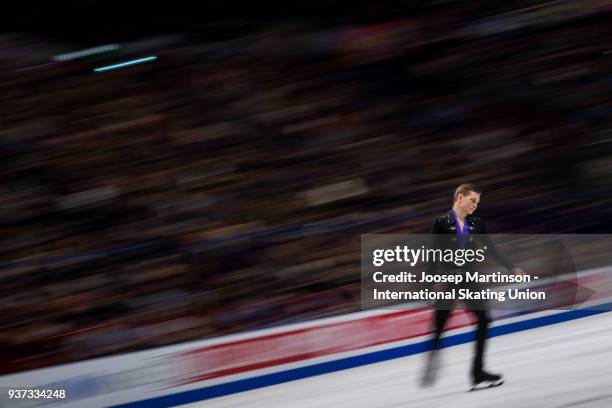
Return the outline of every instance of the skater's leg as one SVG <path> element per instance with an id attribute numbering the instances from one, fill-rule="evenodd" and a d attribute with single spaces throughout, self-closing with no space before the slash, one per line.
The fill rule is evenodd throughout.
<path id="1" fill-rule="evenodd" d="M 449 308 L 444 308 L 439 305 L 435 312 L 434 319 L 434 332 L 431 344 L 431 348 L 424 374 L 421 381 L 421 386 L 431 386 L 435 381 L 438 369 L 439 361 L 440 338 L 451 311 Z"/>
<path id="2" fill-rule="evenodd" d="M 477 304 L 469 306 L 472 312 L 477 318 L 478 320 L 476 332 L 476 338 L 475 353 L 472 368 L 472 390 L 477 389 L 480 387 L 488 387 L 501 385 L 504 381 L 501 375 L 489 373 L 484 370 L 484 358 L 488 327 L 490 322 L 489 314 L 485 304 Z"/>
<path id="3" fill-rule="evenodd" d="M 486 309 L 475 308 L 471 310 L 477 318 L 476 340 L 475 349 L 475 353 L 472 368 L 472 374 L 475 375 L 483 371 L 484 361 L 484 356 L 486 344 L 487 332 L 490 320 Z"/>
<path id="4" fill-rule="evenodd" d="M 449 316 L 450 316 L 451 310 L 446 308 L 442 309 L 443 308 L 439 308 L 435 310 L 434 331 L 434 336 L 432 340 L 431 347 L 432 350 L 438 350 L 440 347 L 440 339 Z"/>

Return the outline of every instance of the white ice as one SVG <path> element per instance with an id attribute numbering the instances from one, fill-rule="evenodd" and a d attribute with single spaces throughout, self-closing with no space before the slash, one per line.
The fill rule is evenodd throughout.
<path id="1" fill-rule="evenodd" d="M 511 408 L 612 407 L 612 312 L 492 338 L 488 342 L 486 367 L 489 371 L 503 373 L 507 383 L 499 387 L 468 393 L 469 385 L 468 373 L 474 345 L 470 343 L 444 349 L 438 380 L 432 388 L 423 389 L 418 386 L 426 358 L 421 354 L 304 379 L 186 405 L 182 407 L 230 408 L 269 407 L 311 408 L 320 407 L 347 407 L 394 407 L 417 408 L 421 407 L 484 408 Z"/>

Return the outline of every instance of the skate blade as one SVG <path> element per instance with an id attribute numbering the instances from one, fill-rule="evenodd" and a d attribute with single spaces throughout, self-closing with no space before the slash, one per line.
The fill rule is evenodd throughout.
<path id="1" fill-rule="evenodd" d="M 493 382 L 484 382 L 474 385 L 468 392 L 483 390 L 500 386 L 505 383 L 503 379 Z"/>

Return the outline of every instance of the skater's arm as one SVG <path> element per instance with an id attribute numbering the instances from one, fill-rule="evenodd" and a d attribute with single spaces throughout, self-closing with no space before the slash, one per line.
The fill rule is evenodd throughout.
<path id="1" fill-rule="evenodd" d="M 493 241 L 492 241 L 487 233 L 486 227 L 483 223 L 480 235 L 480 238 L 483 245 L 487 247 L 487 252 L 492 255 L 495 260 L 509 271 L 515 272 L 513 271 L 517 269 L 510 259 L 507 258 L 502 252 L 498 251 Z"/>
<path id="2" fill-rule="evenodd" d="M 439 249 L 441 246 L 441 234 L 443 234 L 443 229 L 440 221 L 437 217 L 436 219 L 434 219 L 430 233 L 430 243 L 429 248 L 434 249 Z M 438 262 L 427 262 L 427 268 L 426 273 L 429 275 L 435 274 L 437 271 Z"/>

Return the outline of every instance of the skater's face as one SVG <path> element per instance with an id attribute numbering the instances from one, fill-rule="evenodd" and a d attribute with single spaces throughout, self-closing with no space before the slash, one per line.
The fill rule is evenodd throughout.
<path id="1" fill-rule="evenodd" d="M 480 194 L 475 192 L 471 192 L 466 195 L 459 194 L 457 199 L 457 203 L 462 210 L 467 214 L 471 214 L 477 209 L 480 199 Z"/>

